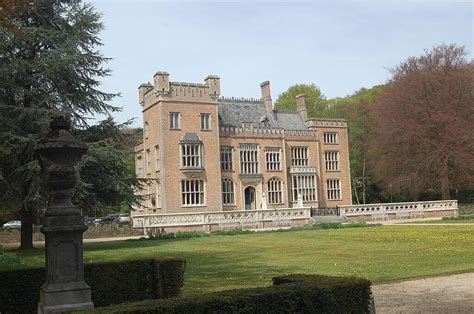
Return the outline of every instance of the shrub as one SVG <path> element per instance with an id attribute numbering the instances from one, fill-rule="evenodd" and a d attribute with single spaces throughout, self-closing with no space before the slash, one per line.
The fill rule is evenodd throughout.
<path id="1" fill-rule="evenodd" d="M 368 280 L 356 278 L 301 275 L 293 275 L 273 278 L 274 286 L 259 288 L 242 289 L 217 292 L 198 296 L 160 300 L 150 300 L 142 302 L 97 309 L 93 312 L 102 313 L 116 313 L 120 312 L 135 313 L 314 313 L 318 312 L 329 313 L 369 313 L 371 294 L 371 284 Z"/>
<path id="2" fill-rule="evenodd" d="M 460 216 L 447 217 L 443 217 L 442 220 L 470 220 L 474 219 L 474 215 L 458 215 Z"/>
<path id="3" fill-rule="evenodd" d="M 162 259 L 128 261 L 86 264 L 84 270 L 85 282 L 91 286 L 93 304 L 98 307 L 127 302 L 179 296 L 183 282 L 185 264 L 184 260 L 173 258 L 160 258 Z M 6 271 L 0 271 L 0 281 L 2 285 L 0 292 L 0 313 L 21 312 L 35 312 L 39 298 L 39 288 L 45 281 L 45 268 L 31 268 Z"/>

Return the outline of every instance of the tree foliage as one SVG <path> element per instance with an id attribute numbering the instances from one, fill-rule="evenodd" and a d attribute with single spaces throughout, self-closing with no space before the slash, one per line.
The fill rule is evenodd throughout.
<path id="1" fill-rule="evenodd" d="M 98 124 L 83 130 L 77 130 L 74 135 L 88 145 L 88 151 L 82 159 L 80 172 L 81 176 L 81 182 L 74 196 L 75 203 L 83 210 L 85 214 L 96 216 L 108 208 L 112 208 L 116 209 L 122 207 L 129 209 L 133 206 L 138 204 L 138 200 L 134 193 L 134 188 L 138 187 L 140 183 L 135 175 L 135 170 L 133 162 L 134 158 L 134 153 L 130 148 L 135 146 L 136 132 L 124 132 L 124 129 L 128 127 L 131 121 L 122 124 L 118 124 L 110 117 Z"/>
<path id="2" fill-rule="evenodd" d="M 306 108 L 307 106 L 308 116 L 315 117 L 320 117 L 327 108 L 327 102 L 325 96 L 321 92 L 319 88 L 314 84 L 295 84 L 279 95 L 275 103 L 275 108 L 279 110 L 296 110 L 296 102 L 295 97 L 300 94 L 305 94 Z"/>
<path id="3" fill-rule="evenodd" d="M 374 136 L 370 146 L 372 172 L 378 183 L 386 189 L 391 187 L 398 190 L 407 189 L 414 195 L 429 190 L 442 193 L 442 198 L 450 199 L 449 190 L 456 188 L 473 188 L 474 168 L 474 95 L 473 91 L 474 75 L 472 64 L 467 60 L 467 54 L 464 48 L 453 45 L 439 45 L 421 56 L 409 58 L 392 70 L 392 78 L 377 99 L 371 113 L 371 123 Z"/>
<path id="4" fill-rule="evenodd" d="M 7 10 L 2 10 L 0 36 L 0 177 L 3 182 L 0 186 L 0 199 L 2 207 L 20 211 L 22 218 L 22 248 L 32 247 L 31 229 L 33 212 L 45 207 L 44 200 L 41 196 L 38 164 L 33 153 L 34 144 L 47 134 L 50 117 L 59 113 L 70 115 L 76 129 L 87 129 L 89 117 L 98 114 L 107 114 L 120 109 L 109 103 L 117 95 L 100 91 L 100 79 L 110 74 L 109 70 L 103 66 L 107 59 L 97 50 L 101 43 L 98 34 L 103 28 L 99 15 L 90 4 L 85 4 L 80 0 L 33 0 L 26 2 L 13 2 L 6 0 Z M 89 138 L 82 138 L 89 142 L 90 152 L 85 158 L 82 202 L 90 207 L 110 203 L 112 198 L 116 201 L 122 199 L 118 195 L 126 194 L 125 200 L 130 197 L 131 188 L 119 184 L 131 184 L 116 179 L 125 173 L 120 160 L 123 153 L 98 130 L 104 131 L 111 121 L 101 124 L 98 128 L 83 132 L 82 137 L 89 131 Z M 98 188 L 109 193 L 100 200 Z M 111 190 L 119 192 L 114 194 L 104 188 L 112 184 Z M 90 202 L 92 193 L 97 198 Z M 99 163 L 102 168 L 93 170 Z"/>
<path id="5" fill-rule="evenodd" d="M 378 85 L 371 88 L 362 88 L 351 95 L 345 97 L 330 99 L 328 108 L 322 116 L 330 118 L 342 118 L 346 120 L 348 125 L 348 133 L 350 158 L 351 182 L 354 201 L 358 203 L 378 202 L 381 201 L 378 191 L 369 173 L 367 161 L 368 157 L 369 141 L 371 135 L 370 130 L 369 112 L 374 103 L 377 96 L 383 89 L 384 85 Z"/>

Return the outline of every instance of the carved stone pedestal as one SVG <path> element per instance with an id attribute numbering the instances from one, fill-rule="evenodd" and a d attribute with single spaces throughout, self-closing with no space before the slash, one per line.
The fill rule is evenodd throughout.
<path id="1" fill-rule="evenodd" d="M 76 141 L 67 131 L 69 127 L 69 121 L 64 118 L 58 118 L 51 123 L 51 137 L 37 145 L 35 149 L 40 158 L 45 184 L 51 198 L 43 223 L 41 231 L 45 236 L 46 274 L 46 281 L 40 289 L 40 301 L 38 305 L 38 313 L 52 313 L 67 312 L 93 308 L 90 288 L 84 281 L 83 252 L 83 233 L 87 228 L 84 224 L 80 210 L 71 203 L 72 189 L 79 183 L 79 164 L 81 157 L 86 151 L 86 147 L 81 143 Z"/>

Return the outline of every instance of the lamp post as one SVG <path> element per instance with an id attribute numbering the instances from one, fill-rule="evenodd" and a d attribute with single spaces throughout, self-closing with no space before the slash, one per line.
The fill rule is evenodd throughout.
<path id="1" fill-rule="evenodd" d="M 87 149 L 85 145 L 75 139 L 68 131 L 70 127 L 70 120 L 64 116 L 54 117 L 50 124 L 51 130 L 49 138 L 40 142 L 34 149 L 39 156 L 46 189 L 49 193 L 50 203 L 43 221 L 43 226 L 40 230 L 45 236 L 46 281 L 40 289 L 40 301 L 38 305 L 38 313 L 50 313 L 65 312 L 93 308 L 90 288 L 84 281 L 83 252 L 83 233 L 88 228 L 84 225 L 80 209 L 72 204 L 72 190 L 80 182 L 79 171 L 79 162 Z"/>

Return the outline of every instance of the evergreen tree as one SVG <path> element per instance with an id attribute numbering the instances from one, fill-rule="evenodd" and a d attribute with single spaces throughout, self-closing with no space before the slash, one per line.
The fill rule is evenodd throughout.
<path id="1" fill-rule="evenodd" d="M 109 75 L 109 70 L 102 66 L 107 60 L 97 49 L 102 45 L 98 36 L 103 27 L 100 21 L 100 16 L 91 5 L 84 3 L 80 0 L 32 0 L 28 1 L 8 2 L 8 10 L 3 7 L 1 19 L 0 44 L 0 178 L 3 182 L 0 186 L 0 203 L 3 208 L 20 211 L 22 220 L 21 241 L 21 248 L 32 248 L 32 234 L 33 212 L 45 208 L 45 202 L 40 191 L 39 166 L 33 154 L 34 144 L 47 133 L 50 118 L 59 112 L 69 114 L 76 128 L 86 128 L 88 117 L 98 114 L 106 114 L 120 109 L 108 103 L 117 95 L 99 91 L 99 80 Z M 112 177 L 119 174 L 111 171 Z"/>

